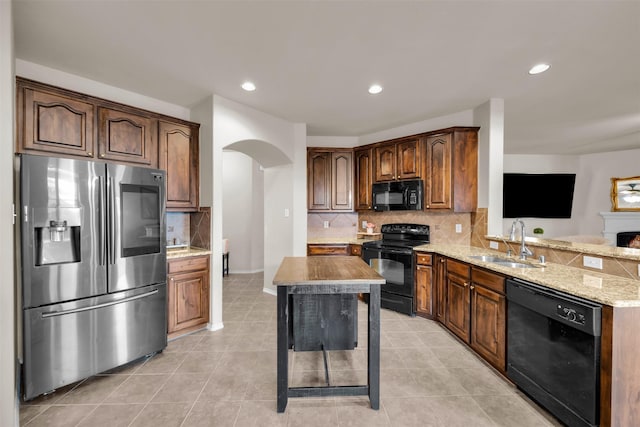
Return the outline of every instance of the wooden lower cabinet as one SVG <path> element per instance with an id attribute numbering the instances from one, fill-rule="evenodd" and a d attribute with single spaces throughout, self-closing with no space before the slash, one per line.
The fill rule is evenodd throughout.
<path id="1" fill-rule="evenodd" d="M 435 292 L 435 300 L 434 304 L 435 320 L 444 323 L 446 310 L 446 294 L 445 289 L 446 267 L 446 257 L 439 255 L 435 255 L 433 263 L 433 277 Z"/>
<path id="2" fill-rule="evenodd" d="M 465 266 L 466 270 L 470 268 L 464 264 L 448 259 L 447 262 L 447 270 L 445 288 L 446 299 L 445 326 L 465 342 L 469 344 L 470 336 L 470 278 L 468 273 L 464 276 L 451 271 L 451 264 L 460 264 Z"/>
<path id="3" fill-rule="evenodd" d="M 505 278 L 497 274 L 472 267 L 471 277 L 472 279 L 470 288 L 471 294 L 470 306 L 471 312 L 471 337 L 470 344 L 473 349 L 501 372 L 505 372 L 506 368 L 506 311 Z"/>
<path id="4" fill-rule="evenodd" d="M 362 255 L 362 245 L 358 244 L 351 244 L 350 243 L 349 248 L 350 255 L 355 256 L 361 257 Z"/>
<path id="5" fill-rule="evenodd" d="M 202 328 L 209 322 L 209 255 L 169 260 L 168 265 L 168 334 L 170 338 Z"/>
<path id="6" fill-rule="evenodd" d="M 433 285 L 432 254 L 416 254 L 416 265 L 415 284 L 416 290 L 415 307 L 416 315 L 428 318 L 433 318 L 434 314 L 435 290 Z"/>
<path id="7" fill-rule="evenodd" d="M 502 373 L 506 373 L 506 310 L 505 277 L 499 274 L 475 267 L 463 262 L 437 255 L 417 253 L 415 277 L 416 289 L 416 314 L 439 321 L 448 329 L 471 347 L 477 353 Z"/>

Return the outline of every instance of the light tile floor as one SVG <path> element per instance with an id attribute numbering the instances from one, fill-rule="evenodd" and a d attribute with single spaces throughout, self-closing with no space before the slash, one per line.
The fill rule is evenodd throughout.
<path id="1" fill-rule="evenodd" d="M 98 375 L 21 405 L 20 424 L 26 426 L 164 426 L 439 426 L 557 426 L 562 425 L 515 389 L 437 323 L 384 310 L 381 315 L 381 405 L 378 411 L 370 410 L 367 397 L 350 398 L 290 399 L 285 414 L 276 413 L 276 297 L 262 292 L 263 274 L 236 274 L 224 278 L 223 315 L 224 329 L 216 332 L 202 331 L 171 341 L 164 352 L 153 357 Z M 333 384 L 366 384 L 366 350 L 329 352 L 330 377 Z M 290 385 L 320 385 L 324 379 L 323 354 L 316 352 L 290 352 Z M 359 310 L 359 348 L 366 348 L 366 306 L 361 304 Z"/>

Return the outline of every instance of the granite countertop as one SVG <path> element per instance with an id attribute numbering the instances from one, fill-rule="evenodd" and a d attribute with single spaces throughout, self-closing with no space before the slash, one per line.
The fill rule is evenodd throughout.
<path id="1" fill-rule="evenodd" d="M 509 277 L 515 277 L 607 305 L 618 307 L 640 307 L 640 281 L 615 276 L 552 263 L 541 264 L 537 261 L 527 260 L 526 263 L 534 265 L 534 268 L 512 268 L 489 262 L 485 262 L 470 257 L 480 255 L 492 255 L 507 258 L 505 253 L 492 250 L 463 245 L 428 244 L 413 248 L 414 250 L 441 254 L 471 264 L 495 271 Z M 517 257 L 512 257 L 513 261 L 520 262 Z"/>
<path id="2" fill-rule="evenodd" d="M 636 249 L 611 246 L 603 244 L 597 244 L 547 239 L 531 237 L 526 237 L 525 242 L 541 247 L 573 251 L 593 255 L 622 258 L 636 260 L 640 261 L 640 250 Z M 515 244 L 520 244 L 520 240 L 511 240 L 506 236 L 485 236 L 486 240 L 505 241 Z"/>
<path id="3" fill-rule="evenodd" d="M 167 255 L 166 257 L 168 260 L 172 259 L 188 257 L 194 256 L 198 256 L 211 254 L 211 250 L 194 247 L 186 247 L 184 248 L 175 248 L 167 249 Z"/>

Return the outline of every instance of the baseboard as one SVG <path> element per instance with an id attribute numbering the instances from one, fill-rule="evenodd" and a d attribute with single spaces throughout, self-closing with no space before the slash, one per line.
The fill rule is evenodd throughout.
<path id="1" fill-rule="evenodd" d="M 224 328 L 223 322 L 218 322 L 216 323 L 208 323 L 206 328 L 208 329 L 206 330 L 215 331 L 220 330 Z"/>
<path id="2" fill-rule="evenodd" d="M 265 288 L 267 287 L 263 288 L 263 292 L 274 296 L 277 296 L 277 291 L 270 288 Z"/>
<path id="3" fill-rule="evenodd" d="M 230 270 L 230 274 L 252 274 L 264 272 L 264 269 L 259 269 L 255 270 Z"/>

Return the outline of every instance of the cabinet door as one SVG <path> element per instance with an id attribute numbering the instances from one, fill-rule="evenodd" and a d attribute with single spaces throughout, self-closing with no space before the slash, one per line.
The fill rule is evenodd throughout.
<path id="1" fill-rule="evenodd" d="M 475 212 L 477 208 L 478 178 L 478 135 L 477 128 L 473 130 L 458 130 L 454 132 L 452 152 L 452 162 L 455 172 L 452 178 L 453 206 L 454 212 Z"/>
<path id="2" fill-rule="evenodd" d="M 431 136 L 426 139 L 427 167 L 427 182 L 425 194 L 425 209 L 450 209 L 452 206 L 451 202 L 452 198 L 451 183 L 451 134 L 445 134 L 441 135 Z"/>
<path id="3" fill-rule="evenodd" d="M 199 163 L 198 130 L 188 126 L 169 122 L 159 121 L 160 168 L 166 170 L 167 192 L 167 210 L 178 211 L 194 211 L 198 209 L 199 186 Z"/>
<path id="4" fill-rule="evenodd" d="M 373 177 L 372 170 L 372 150 L 370 149 L 359 150 L 355 150 L 355 210 L 370 210 L 372 207 L 372 181 Z"/>
<path id="5" fill-rule="evenodd" d="M 435 271 L 434 276 L 436 300 L 434 309 L 435 313 L 435 319 L 444 324 L 445 320 L 445 315 L 447 306 L 446 291 L 446 269 L 445 271 L 446 263 L 445 258 L 441 256 L 436 256 L 434 264 Z"/>
<path id="6" fill-rule="evenodd" d="M 353 151 L 336 151 L 331 153 L 331 209 L 334 211 L 353 211 Z"/>
<path id="7" fill-rule="evenodd" d="M 416 268 L 416 314 L 423 317 L 432 318 L 434 313 L 433 310 L 433 305 L 434 293 L 432 275 L 432 267 L 422 265 L 418 265 Z"/>
<path id="8" fill-rule="evenodd" d="M 503 372 L 505 371 L 506 349 L 506 301 L 504 296 L 498 293 L 478 285 L 473 284 L 471 291 L 471 313 L 472 331 L 470 344 L 473 349 L 496 367 Z"/>
<path id="9" fill-rule="evenodd" d="M 110 160 L 125 163 L 158 168 L 157 121 L 151 118 L 108 108 L 100 107 L 98 111 L 99 117 L 98 142 L 99 158 L 103 160 Z"/>
<path id="10" fill-rule="evenodd" d="M 176 274 L 169 276 L 169 291 L 168 304 L 169 310 L 168 323 L 169 321 L 168 329 L 169 333 L 205 324 L 209 321 L 209 294 L 208 277 L 209 275 L 207 270 L 189 272 Z"/>
<path id="11" fill-rule="evenodd" d="M 327 211 L 331 209 L 331 152 L 322 150 L 309 150 L 308 155 L 307 169 L 308 177 L 308 210 L 319 211 Z"/>
<path id="12" fill-rule="evenodd" d="M 396 179 L 420 178 L 420 173 L 421 158 L 420 154 L 421 148 L 420 138 L 412 138 L 397 144 L 397 174 Z"/>
<path id="13" fill-rule="evenodd" d="M 469 282 L 465 279 L 453 274 L 447 274 L 446 287 L 447 308 L 445 315 L 445 325 L 460 338 L 468 343 L 470 335 L 470 297 Z"/>
<path id="14" fill-rule="evenodd" d="M 388 144 L 375 147 L 374 150 L 375 168 L 375 182 L 388 181 L 396 179 L 396 144 Z"/>
<path id="15" fill-rule="evenodd" d="M 91 103 L 65 96 L 22 87 L 19 81 L 17 90 L 18 96 L 18 143 L 17 152 L 23 152 L 36 151 L 50 153 L 51 155 L 93 157 L 94 153 L 94 122 L 95 106 Z"/>

